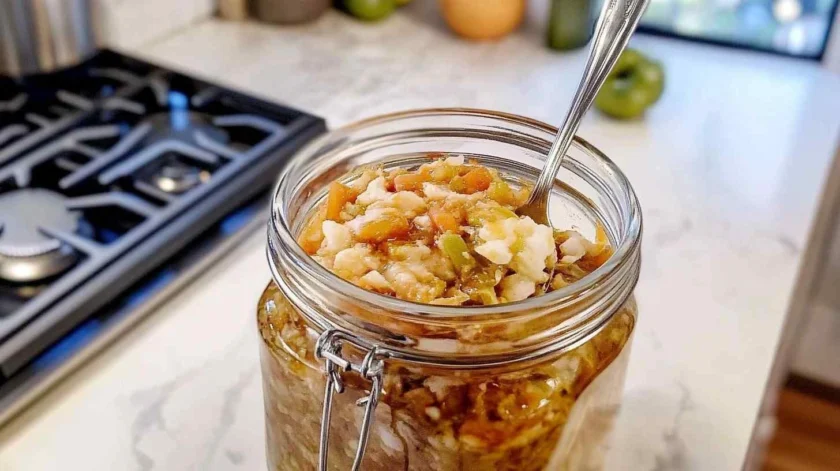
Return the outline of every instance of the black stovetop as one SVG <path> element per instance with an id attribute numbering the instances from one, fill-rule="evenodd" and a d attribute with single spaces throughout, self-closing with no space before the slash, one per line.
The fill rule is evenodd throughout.
<path id="1" fill-rule="evenodd" d="M 325 128 L 322 120 L 297 110 L 267 102 L 110 51 L 104 51 L 82 65 L 58 73 L 21 80 L 0 79 L 0 387 L 91 316 L 137 289 L 138 283 L 202 237 L 227 216 L 260 197 L 272 183 L 287 156 Z"/>

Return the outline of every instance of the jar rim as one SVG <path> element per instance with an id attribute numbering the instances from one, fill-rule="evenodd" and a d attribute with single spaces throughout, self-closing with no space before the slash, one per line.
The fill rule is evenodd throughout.
<path id="1" fill-rule="evenodd" d="M 590 143 L 576 135 L 573 143 L 605 165 L 617 179 L 620 189 L 628 199 L 630 211 L 628 217 L 623 221 L 622 238 L 616 245 L 614 254 L 603 265 L 576 282 L 557 290 L 538 296 L 515 302 L 486 306 L 446 306 L 426 304 L 403 300 L 369 291 L 343 279 L 322 266 L 303 250 L 292 231 L 292 220 L 281 202 L 286 192 L 297 183 L 292 177 L 312 156 L 318 152 L 331 136 L 349 133 L 403 119 L 446 115 L 496 119 L 510 122 L 554 135 L 558 131 L 556 127 L 540 121 L 515 114 L 471 108 L 429 108 L 396 112 L 377 116 L 354 122 L 332 131 L 311 143 L 295 155 L 283 170 L 273 193 L 271 203 L 271 218 L 269 222 L 269 263 L 275 281 L 279 281 L 279 273 L 271 252 L 283 249 L 295 266 L 303 270 L 305 274 L 326 285 L 336 286 L 340 292 L 362 302 L 406 316 L 421 316 L 425 318 L 474 320 L 479 317 L 494 316 L 504 316 L 514 319 L 517 312 L 536 309 L 549 303 L 554 304 L 573 300 L 596 288 L 633 261 L 632 255 L 638 251 L 641 239 L 642 223 L 641 211 L 635 193 L 625 175 L 615 163 Z"/>

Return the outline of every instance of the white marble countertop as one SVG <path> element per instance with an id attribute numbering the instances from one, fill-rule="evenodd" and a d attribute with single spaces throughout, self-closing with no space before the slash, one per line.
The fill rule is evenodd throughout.
<path id="1" fill-rule="evenodd" d="M 654 470 L 677 469 L 738 470 L 744 459 L 821 184 L 840 129 L 840 81 L 812 63 L 640 36 L 635 45 L 665 63 L 668 85 L 661 101 L 641 122 L 617 123 L 591 112 L 579 133 L 605 151 L 627 172 L 643 204 L 645 221 L 642 274 L 637 290 L 641 316 L 632 353 L 623 408 L 609 461 L 612 469 Z M 254 317 L 255 302 L 269 275 L 264 259 L 262 234 L 256 234 L 145 322 L 0 431 L 0 470 L 264 470 L 262 401 Z M 558 123 L 577 82 L 584 53 L 558 54 L 541 47 L 539 37 L 526 31 L 495 44 L 471 44 L 454 39 L 437 23 L 404 11 L 380 25 L 363 25 L 333 12 L 311 26 L 287 27 L 208 21 L 134 51 L 153 60 L 325 116 L 332 127 L 371 114 L 416 107 L 465 106 L 497 109 Z"/>

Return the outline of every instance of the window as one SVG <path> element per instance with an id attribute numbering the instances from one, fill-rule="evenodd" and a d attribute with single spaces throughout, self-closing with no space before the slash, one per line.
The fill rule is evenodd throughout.
<path id="1" fill-rule="evenodd" d="M 640 26 L 641 31 L 702 40 L 710 42 L 775 52 L 787 55 L 819 59 L 823 54 L 838 0 L 652 0 Z"/>

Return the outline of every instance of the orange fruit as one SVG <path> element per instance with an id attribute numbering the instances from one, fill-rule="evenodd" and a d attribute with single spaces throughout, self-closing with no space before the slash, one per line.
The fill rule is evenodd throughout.
<path id="1" fill-rule="evenodd" d="M 515 30 L 521 23 L 525 13 L 526 0 L 439 0 L 442 13 L 445 20 L 451 29 L 460 36 L 473 40 L 490 40 L 500 38 Z"/>

